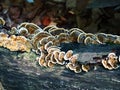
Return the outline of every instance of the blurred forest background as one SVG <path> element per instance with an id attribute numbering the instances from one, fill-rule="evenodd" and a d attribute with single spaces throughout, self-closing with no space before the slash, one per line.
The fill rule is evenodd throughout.
<path id="1" fill-rule="evenodd" d="M 93 33 L 102 32 L 107 33 L 116 34 L 120 35 L 119 24 L 120 26 L 120 0 L 0 0 L 1 8 L 2 6 L 1 13 L 2 13 L 1 15 L 2 17 L 2 14 L 8 13 L 10 7 L 13 6 L 17 6 L 21 8 L 22 12 L 21 14 L 20 14 L 22 18 L 20 21 L 13 19 L 14 20 L 10 19 L 13 21 L 18 24 L 21 22 L 32 22 L 38 25 L 42 28 L 46 26 L 51 24 L 56 25 L 59 27 L 68 28 L 68 29 L 70 28 L 77 27 L 85 31 L 85 32 L 89 32 Z M 15 26 L 15 24 L 11 25 L 7 25 L 10 26 Z M 6 18 L 5 16 L 4 18 Z"/>

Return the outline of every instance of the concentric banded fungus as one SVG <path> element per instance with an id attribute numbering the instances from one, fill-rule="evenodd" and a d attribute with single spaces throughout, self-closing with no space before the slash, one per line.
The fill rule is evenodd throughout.
<path id="1" fill-rule="evenodd" d="M 52 41 L 48 41 L 50 42 L 46 43 L 44 47 L 45 47 L 45 51 L 46 50 L 53 45 L 53 42 Z"/>
<path id="2" fill-rule="evenodd" d="M 52 46 L 48 48 L 47 51 L 49 53 L 53 53 L 55 51 L 60 51 L 60 48 L 56 46 Z"/>
<path id="3" fill-rule="evenodd" d="M 86 72 L 88 72 L 90 70 L 90 66 L 88 65 L 82 65 L 82 70 Z"/>
<path id="4" fill-rule="evenodd" d="M 45 60 L 46 55 L 43 53 L 42 52 L 38 60 L 40 66 L 44 66 Z"/>
<path id="5" fill-rule="evenodd" d="M 44 29 L 43 27 L 43 31 L 47 31 L 48 32 L 53 29 L 57 29 L 58 27 L 54 25 L 50 25 L 46 26 Z"/>
<path id="6" fill-rule="evenodd" d="M 53 64 L 56 64 L 57 62 L 55 58 L 54 59 L 54 54 L 52 54 L 50 59 Z"/>
<path id="7" fill-rule="evenodd" d="M 25 26 L 25 27 L 28 31 L 30 34 L 34 34 L 36 30 L 38 30 L 40 27 L 33 23 L 27 23 Z"/>
<path id="8" fill-rule="evenodd" d="M 69 43 L 70 41 L 69 34 L 67 33 L 61 33 L 57 36 L 57 40 L 61 43 Z"/>
<path id="9" fill-rule="evenodd" d="M 75 74 L 76 73 L 78 73 L 82 72 L 81 67 L 80 65 L 76 65 L 74 69 Z"/>
<path id="10" fill-rule="evenodd" d="M 70 62 L 66 65 L 66 68 L 68 68 L 73 71 L 75 69 L 75 65 Z"/>
<path id="11" fill-rule="evenodd" d="M 44 46 L 40 46 L 39 48 L 38 46 L 38 51 L 39 49 L 41 53 L 42 52 L 46 54 L 47 53 L 49 53 L 45 50 Z"/>
<path id="12" fill-rule="evenodd" d="M 49 41 L 52 41 L 54 46 L 55 44 L 56 46 L 59 45 L 59 42 L 55 36 L 50 36 L 46 37 L 49 43 Z"/>
<path id="13" fill-rule="evenodd" d="M 50 68 L 54 66 L 54 62 L 53 64 L 52 61 L 48 61 L 48 67 L 50 67 Z"/>
<path id="14" fill-rule="evenodd" d="M 107 34 L 108 41 L 106 42 L 113 43 L 115 43 L 113 42 L 117 39 L 117 35 Z"/>
<path id="15" fill-rule="evenodd" d="M 77 31 L 81 33 L 86 33 L 84 31 L 78 28 L 71 28 L 69 31 L 70 34 L 72 31 Z"/>
<path id="16" fill-rule="evenodd" d="M 48 67 L 48 62 L 50 61 L 51 57 L 52 54 L 50 53 L 48 53 L 45 58 L 45 62 Z"/>
<path id="17" fill-rule="evenodd" d="M 63 51 L 59 52 L 59 57 L 58 57 L 60 61 L 64 60 L 65 53 L 66 52 Z"/>
<path id="18" fill-rule="evenodd" d="M 53 53 L 54 57 L 57 62 L 59 61 L 59 55 L 60 51 L 54 51 Z"/>
<path id="19" fill-rule="evenodd" d="M 26 23 L 21 23 L 17 28 L 15 27 L 12 28 L 13 30 L 13 34 L 11 29 L 11 31 L 10 35 L 2 33 L 0 33 L 0 46 L 7 48 L 11 51 L 26 51 L 28 52 L 32 49 L 36 54 L 40 55 L 37 59 L 39 63 L 40 66 L 51 67 L 53 67 L 55 64 L 60 65 L 65 65 L 66 67 L 67 68 L 75 72 L 75 73 L 79 73 L 82 71 L 87 72 L 94 67 L 91 66 L 94 66 L 99 63 L 100 65 L 102 64 L 104 68 L 109 69 L 109 70 L 116 69 L 118 66 L 118 62 L 120 62 L 120 56 L 118 61 L 115 53 L 110 53 L 107 58 L 99 58 L 99 60 L 94 62 L 94 63 L 91 61 L 86 62 L 83 64 L 78 61 L 78 54 L 73 54 L 73 50 L 69 50 L 65 53 L 64 51 L 61 51 L 61 48 L 57 46 L 61 44 L 59 43 L 65 43 L 74 42 L 88 44 L 94 44 L 111 43 L 120 44 L 120 36 L 109 34 L 102 33 L 94 34 L 90 33 L 86 33 L 80 29 L 76 28 L 73 28 L 69 30 L 69 31 L 63 28 L 59 28 L 56 26 L 48 26 L 43 29 L 43 30 L 35 24 L 24 22 Z M 0 24 L 3 25 L 4 25 L 4 21 L 0 18 Z M 16 34 L 19 36 L 14 35 L 15 34 Z M 23 36 L 20 36 L 18 35 L 22 35 Z"/>
<path id="20" fill-rule="evenodd" d="M 86 37 L 91 37 L 92 38 L 96 37 L 94 34 L 90 33 L 86 33 Z"/>
<path id="21" fill-rule="evenodd" d="M 16 28 L 20 29 L 22 27 L 27 28 L 25 27 L 27 23 L 28 25 L 28 22 L 24 22 L 22 23 Z"/>
<path id="22" fill-rule="evenodd" d="M 68 33 L 68 30 L 67 30 L 63 28 L 56 28 L 58 29 L 54 29 L 48 32 L 54 36 L 58 35 L 62 33 Z"/>
<path id="23" fill-rule="evenodd" d="M 70 62 L 74 64 L 77 62 L 78 58 L 79 55 L 77 54 L 73 54 L 75 55 L 72 55 L 69 59 Z"/>
<path id="24" fill-rule="evenodd" d="M 70 38 L 71 42 L 77 42 L 78 37 L 81 33 L 82 32 L 76 31 L 75 30 L 70 33 Z"/>
<path id="25" fill-rule="evenodd" d="M 28 30 L 26 29 L 27 28 L 21 27 L 18 32 L 20 36 L 21 35 L 26 36 L 28 34 Z"/>
<path id="26" fill-rule="evenodd" d="M 72 50 L 68 50 L 65 55 L 64 58 L 65 60 L 69 60 L 73 54 L 73 51 Z"/>
<path id="27" fill-rule="evenodd" d="M 114 44 L 120 44 L 120 36 L 117 36 L 117 38 L 114 42 Z"/>
<path id="28" fill-rule="evenodd" d="M 18 31 L 16 27 L 12 27 L 10 32 L 8 32 L 12 35 L 14 35 L 18 33 Z"/>
<path id="29" fill-rule="evenodd" d="M 39 48 L 37 46 L 39 42 L 42 38 L 50 36 L 52 34 L 50 34 L 46 32 L 41 32 L 37 34 L 33 37 L 32 42 L 35 49 Z"/>
<path id="30" fill-rule="evenodd" d="M 66 68 L 68 68 L 76 73 L 79 73 L 83 70 L 81 70 L 81 66 L 77 64 L 72 64 L 70 61 L 66 66 Z"/>
<path id="31" fill-rule="evenodd" d="M 48 44 L 48 40 L 47 37 L 43 37 L 39 42 L 40 45 L 37 46 L 44 46 L 47 42 Z"/>
<path id="32" fill-rule="evenodd" d="M 98 37 L 94 34 L 90 33 L 87 33 L 86 36 L 86 38 L 89 37 L 92 39 L 92 44 L 102 44 L 98 39 Z"/>
<path id="33" fill-rule="evenodd" d="M 19 36 L 11 35 L 9 38 L 7 34 L 1 33 L 0 35 L 1 39 L 0 42 L 3 42 L 1 43 L 0 44 L 0 45 L 10 50 L 11 51 L 25 51 L 29 52 L 31 48 L 31 45 L 29 41 L 23 36 Z"/>
<path id="34" fill-rule="evenodd" d="M 102 60 L 102 63 L 105 68 L 110 70 L 118 68 L 117 67 L 117 63 L 118 63 L 116 54 L 114 53 L 109 53 L 107 58 Z"/>
<path id="35" fill-rule="evenodd" d="M 117 64 L 118 62 L 116 58 L 116 60 L 114 59 L 110 59 L 109 61 L 108 59 L 108 64 L 110 64 L 114 70 L 115 69 L 118 67 Z"/>
<path id="36" fill-rule="evenodd" d="M 55 41 L 57 39 L 53 36 L 48 36 L 47 39 L 49 41 Z"/>
<path id="37" fill-rule="evenodd" d="M 65 52 L 61 51 L 60 53 L 59 51 L 59 54 L 57 62 L 58 64 L 63 65 L 65 64 L 64 58 Z"/>
<path id="38" fill-rule="evenodd" d="M 92 44 L 93 41 L 91 37 L 86 37 L 84 41 L 84 43 L 85 45 Z"/>
<path id="39" fill-rule="evenodd" d="M 77 42 L 80 43 L 84 43 L 84 41 L 86 37 L 86 33 L 80 33 L 77 38 Z"/>
<path id="40" fill-rule="evenodd" d="M 109 64 L 108 63 L 106 59 L 103 59 L 102 62 L 102 66 L 103 64 L 104 68 L 111 70 L 113 69 L 111 65 Z"/>
<path id="41" fill-rule="evenodd" d="M 104 33 L 100 33 L 96 34 L 97 37 L 100 42 L 105 43 L 108 41 L 107 35 Z"/>
<path id="42" fill-rule="evenodd" d="M 117 68 L 117 64 L 118 62 L 117 58 L 118 58 L 115 53 L 109 53 L 108 56 L 109 60 L 108 58 L 108 64 L 110 64 L 111 65 L 113 69 Z"/>

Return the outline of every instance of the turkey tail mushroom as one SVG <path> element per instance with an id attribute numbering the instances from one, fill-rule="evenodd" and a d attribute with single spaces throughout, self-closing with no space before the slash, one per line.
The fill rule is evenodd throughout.
<path id="1" fill-rule="evenodd" d="M 34 34 L 36 30 L 38 30 L 40 27 L 33 23 L 27 23 L 25 26 L 25 27 L 28 31 L 30 34 Z"/>
<path id="2" fill-rule="evenodd" d="M 57 29 L 58 27 L 54 25 L 50 25 L 46 26 L 44 29 L 43 27 L 43 31 L 47 31 L 48 32 L 54 29 Z"/>
<path id="3" fill-rule="evenodd" d="M 61 43 L 69 43 L 70 42 L 70 38 L 68 33 L 60 33 L 57 37 L 58 41 Z"/>
<path id="4" fill-rule="evenodd" d="M 70 38 L 71 42 L 77 42 L 77 40 L 78 38 L 81 33 L 81 32 L 73 30 L 70 34 Z"/>
<path id="5" fill-rule="evenodd" d="M 69 60 L 73 54 L 73 51 L 72 50 L 68 50 L 65 55 L 64 58 L 65 60 Z"/>
<path id="6" fill-rule="evenodd" d="M 48 32 L 54 36 L 58 35 L 62 33 L 68 33 L 68 30 L 67 30 L 63 28 L 56 28 L 58 29 L 54 29 Z"/>
<path id="7" fill-rule="evenodd" d="M 86 37 L 86 33 L 80 33 L 77 38 L 77 42 L 80 43 L 84 43 L 84 41 Z"/>
<path id="8" fill-rule="evenodd" d="M 32 40 L 32 43 L 35 49 L 39 48 L 37 46 L 39 42 L 42 38 L 50 36 L 50 35 L 52 35 L 47 32 L 40 32 L 34 36 Z"/>

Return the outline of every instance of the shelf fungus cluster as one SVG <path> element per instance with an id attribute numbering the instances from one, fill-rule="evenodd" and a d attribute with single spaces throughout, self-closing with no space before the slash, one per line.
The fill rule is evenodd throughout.
<path id="1" fill-rule="evenodd" d="M 8 49 L 11 51 L 25 51 L 30 52 L 31 47 L 32 47 L 29 41 L 29 39 L 28 41 L 25 37 L 21 36 L 17 36 L 13 35 L 9 36 L 9 35 L 4 33 L 0 33 L 0 46 Z"/>
<path id="2" fill-rule="evenodd" d="M 107 58 L 103 59 L 102 60 L 102 64 L 105 68 L 110 70 L 118 68 L 118 65 L 117 65 L 119 62 L 119 60 L 115 53 L 109 53 Z"/>
<path id="3" fill-rule="evenodd" d="M 39 63 L 40 66 L 51 67 L 53 67 L 55 65 L 59 65 L 66 66 L 66 68 L 70 68 L 68 69 L 72 70 L 77 73 L 82 71 L 81 70 L 81 69 L 79 64 L 77 64 L 78 54 L 73 54 L 73 51 L 71 50 L 69 50 L 66 52 L 60 50 L 60 47 L 54 46 L 52 41 L 48 41 L 50 42 L 45 43 L 45 45 L 39 47 L 39 49 L 41 53 L 40 52 L 40 57 L 37 57 L 37 59 Z"/>
<path id="4" fill-rule="evenodd" d="M 48 67 L 52 67 L 55 65 L 61 65 L 66 67 L 66 68 L 71 70 L 75 72 L 75 73 L 79 73 L 83 71 L 86 72 L 87 72 L 94 68 L 97 64 L 101 65 L 105 68 L 110 70 L 115 69 L 118 67 L 118 63 L 120 62 L 120 58 L 119 58 L 114 54 L 116 53 L 111 53 L 105 58 L 100 58 L 93 62 L 91 61 L 83 63 L 79 62 L 79 54 L 74 53 L 73 50 L 69 50 L 66 52 L 61 50 L 60 44 L 63 43 L 69 43 L 73 42 L 87 45 L 92 44 L 105 44 L 107 43 L 120 44 L 120 36 L 116 35 L 101 33 L 91 34 L 93 33 L 85 33 L 83 30 L 76 28 L 69 29 L 59 28 L 56 26 L 51 25 L 46 27 L 43 29 L 40 28 L 40 27 L 33 23 L 23 22 L 25 23 L 21 23 L 18 27 L 12 27 L 10 31 L 7 34 L 3 32 L 0 32 L 0 46 L 3 47 L 7 48 L 11 51 L 25 51 L 30 52 L 31 50 L 35 52 L 35 53 L 39 55 L 40 56 L 36 58 L 38 61 L 40 66 Z M 5 21 L 1 18 L 0 19 L 0 24 L 4 26 L 5 25 Z"/>

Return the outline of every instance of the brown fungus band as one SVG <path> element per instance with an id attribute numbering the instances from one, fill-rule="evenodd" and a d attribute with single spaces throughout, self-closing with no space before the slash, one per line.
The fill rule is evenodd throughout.
<path id="1" fill-rule="evenodd" d="M 120 61 L 120 57 L 118 58 L 115 53 L 109 53 L 107 57 L 105 58 L 100 58 L 98 63 L 98 61 L 97 60 L 94 64 L 90 62 L 82 63 L 79 62 L 79 55 L 73 52 L 73 50 L 63 51 L 61 49 L 60 44 L 63 43 L 69 43 L 73 42 L 77 43 L 81 43 L 85 45 L 94 44 L 103 44 L 107 43 L 120 44 L 120 36 L 116 35 L 101 33 L 91 34 L 93 33 L 86 33 L 82 30 L 78 28 L 72 28 L 69 30 L 62 28 L 58 28 L 58 27 L 53 25 L 45 27 L 46 28 L 42 29 L 40 27 L 33 23 L 23 22 L 25 23 L 21 23 L 18 27 L 12 27 L 10 32 L 8 33 L 0 32 L 0 46 L 8 49 L 11 51 L 23 51 L 30 52 L 32 48 L 35 52 L 36 54 L 39 50 L 40 51 L 39 56 L 37 59 L 40 66 L 49 67 L 51 68 L 56 65 L 60 65 L 64 66 L 68 69 L 75 72 L 75 73 L 79 73 L 83 71 L 83 72 L 87 72 L 96 67 L 97 64 L 102 65 L 105 69 L 112 70 L 118 68 L 118 64 Z M 0 24 L 5 25 L 5 21 L 1 18 L 0 19 Z M 18 35 L 15 35 L 16 34 Z"/>

